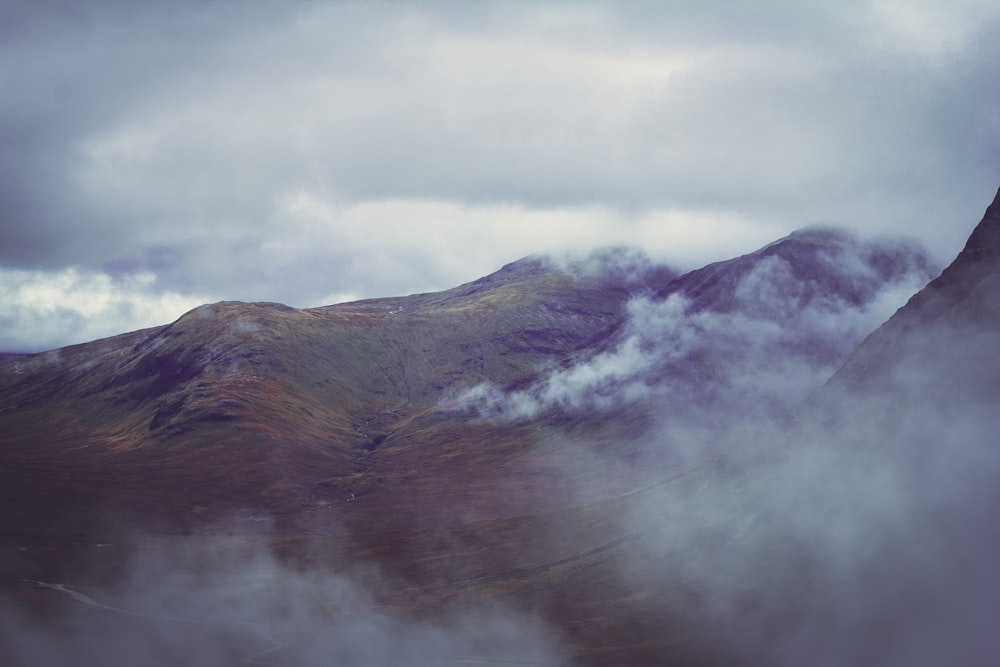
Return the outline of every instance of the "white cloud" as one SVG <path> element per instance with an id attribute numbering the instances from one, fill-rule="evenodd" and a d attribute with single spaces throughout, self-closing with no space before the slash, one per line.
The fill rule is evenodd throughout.
<path id="1" fill-rule="evenodd" d="M 208 299 L 201 297 L 160 290 L 155 274 L 143 273 L 119 276 L 70 268 L 55 272 L 0 269 L 0 346 L 0 350 L 15 351 L 37 351 L 74 343 L 84 342 L 133 330 L 168 323 Z"/>

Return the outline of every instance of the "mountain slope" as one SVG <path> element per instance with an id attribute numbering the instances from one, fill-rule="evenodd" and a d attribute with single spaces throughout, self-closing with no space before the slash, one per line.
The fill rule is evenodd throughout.
<path id="1" fill-rule="evenodd" d="M 782 290 L 782 296 L 795 302 L 791 305 L 797 308 L 814 299 L 838 298 L 857 306 L 871 300 L 877 290 L 886 282 L 896 280 L 910 272 L 926 273 L 932 270 L 922 250 L 908 243 L 888 241 L 861 243 L 842 231 L 830 228 L 813 227 L 797 231 L 754 252 L 732 260 L 714 263 L 686 274 L 662 290 L 658 296 L 665 297 L 674 292 L 681 292 L 691 300 L 694 308 L 727 311 L 761 305 L 744 301 L 749 295 L 746 288 L 740 286 L 762 265 L 779 264 L 789 280 L 772 288 Z"/>
<path id="2" fill-rule="evenodd" d="M 938 399 L 958 399 L 969 394 L 997 396 L 1000 361 L 996 353 L 1000 346 L 1000 190 L 972 233 L 960 254 L 939 276 L 918 293 L 888 321 L 859 346 L 832 380 L 831 386 L 842 391 L 856 391 L 875 388 L 888 389 L 909 364 L 918 364 L 922 391 L 935 393 Z"/>
<path id="3" fill-rule="evenodd" d="M 116 569 L 131 561 L 135 533 L 198 544 L 218 534 L 256 536 L 295 569 L 377 567 L 387 575 L 363 580 L 383 608 L 425 615 L 456 604 L 460 610 L 497 601 L 535 610 L 572 644 L 575 664 L 741 664 L 691 610 L 701 607 L 699 591 L 657 573 L 678 554 L 678 542 L 662 541 L 664 516 L 704 497 L 704 452 L 687 459 L 664 434 L 663 422 L 688 413 L 706 417 L 724 396 L 727 409 L 755 417 L 764 381 L 785 377 L 788 358 L 809 367 L 805 382 L 819 382 L 812 369 L 838 363 L 859 327 L 873 316 L 882 287 L 898 288 L 927 271 L 924 256 L 897 245 L 860 245 L 842 234 L 809 229 L 753 253 L 680 276 L 617 253 L 562 268 L 537 258 L 515 262 L 490 276 L 444 292 L 299 310 L 276 304 L 221 303 L 199 307 L 172 324 L 43 354 L 0 360 L 0 540 L 12 549 L 6 582 L 23 598 L 36 595 L 21 579 L 97 582 L 93 567 L 115 583 Z M 488 419 L 450 405 L 447 400 L 485 382 L 506 397 L 552 387 L 577 387 L 610 400 L 599 403 L 551 402 L 529 420 Z M 702 511 L 695 503 L 690 512 L 704 526 L 726 528 L 731 516 Z M 653 577 L 624 575 L 637 559 L 651 554 Z M 100 565 L 79 553 L 102 543 Z M 864 310 L 848 329 L 826 327 Z M 737 363 L 751 350 L 761 353 L 749 366 Z M 598 383 L 554 383 L 566 378 Z"/>
<path id="4" fill-rule="evenodd" d="M 771 315 L 777 318 L 809 301 L 835 298 L 852 304 L 870 297 L 876 283 L 906 274 L 912 267 L 898 259 L 882 276 L 867 268 L 862 277 L 837 265 L 837 253 L 854 252 L 851 239 L 831 232 L 805 232 L 776 243 L 759 252 L 678 277 L 666 270 L 639 266 L 635 257 L 613 252 L 566 271 L 538 259 L 521 260 L 475 282 L 443 292 L 299 310 L 276 304 L 219 303 L 196 308 L 173 324 L 61 350 L 0 361 L 0 457 L 18 481 L 6 487 L 8 525 L 41 526 L 16 489 L 45 488 L 55 460 L 70 473 L 39 506 L 79 524 L 85 512 L 108 513 L 108 502 L 127 513 L 162 515 L 163 520 L 247 506 L 282 513 L 316 507 L 376 489 L 378 478 L 441 493 L 429 472 L 439 460 L 443 477 L 468 476 L 485 490 L 464 500 L 495 516 L 509 502 L 497 487 L 497 466 L 514 465 L 539 437 L 525 435 L 526 427 L 498 429 L 443 416 L 436 411 L 441 398 L 482 381 L 510 390 L 531 385 L 546 368 L 570 368 L 620 344 L 631 317 L 627 307 L 639 294 L 686 294 L 696 311 L 760 310 L 761 295 L 798 290 Z M 866 266 L 881 266 L 888 247 L 862 258 Z M 591 426 L 605 440 L 614 439 L 615 429 L 594 422 Z M 469 453 L 458 444 L 469 440 L 492 443 Z M 839 354 L 806 340 L 811 355 Z M 689 377 L 707 370 L 696 361 L 685 360 Z M 750 275 L 766 288 L 740 292 Z M 436 438 L 433 449 L 410 444 Z M 823 251 L 829 261 L 812 261 Z"/>
<path id="5" fill-rule="evenodd" d="M 932 277 L 925 255 L 907 244 L 866 243 L 834 230 L 810 229 L 790 235 L 758 251 L 678 276 L 657 290 L 635 296 L 627 303 L 627 316 L 619 333 L 573 359 L 571 364 L 544 369 L 535 380 L 514 387 L 484 383 L 459 396 L 458 407 L 472 407 L 480 417 L 513 421 L 568 415 L 590 415 L 590 420 L 622 421 L 622 410 L 638 411 L 698 427 L 725 428 L 753 419 L 782 417 L 798 407 L 803 395 L 824 381 L 862 337 L 884 320 L 895 306 Z"/>
<path id="6" fill-rule="evenodd" d="M 121 495 L 130 510 L 148 511 L 162 502 L 164 513 L 199 511 L 207 503 L 262 505 L 278 511 L 329 501 L 327 487 L 314 487 L 318 481 L 357 474 L 367 456 L 396 429 L 432 407 L 440 391 L 458 378 L 488 376 L 509 382 L 531 371 L 541 357 L 565 355 L 609 335 L 621 319 L 622 294 L 615 288 L 578 286 L 569 276 L 547 269 L 538 261 L 524 261 L 472 284 L 441 293 L 297 311 L 277 304 L 221 303 L 196 309 L 170 325 L 52 352 L 7 360 L 0 374 L 2 454 L 7 470 L 19 470 L 20 488 L 37 484 L 57 466 L 73 471 L 72 479 L 55 487 L 66 493 L 89 483 L 101 490 L 94 497 Z M 10 521 L 24 519 L 23 506 L 7 485 Z M 67 497 L 70 506 L 100 506 L 100 502 L 80 503 Z"/>

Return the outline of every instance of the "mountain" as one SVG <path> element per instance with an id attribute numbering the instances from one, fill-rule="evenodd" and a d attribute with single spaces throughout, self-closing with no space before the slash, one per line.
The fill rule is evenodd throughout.
<path id="1" fill-rule="evenodd" d="M 753 664 L 704 620 L 712 605 L 698 576 L 682 577 L 683 543 L 713 544 L 742 511 L 715 512 L 699 504 L 732 479 L 741 490 L 750 474 L 718 473 L 725 460 L 739 461 L 726 434 L 787 414 L 803 396 L 827 379 L 860 339 L 878 324 L 890 295 L 929 278 L 929 263 L 917 249 L 894 243 L 864 243 L 832 230 L 810 228 L 748 255 L 680 275 L 620 249 L 568 264 L 533 257 L 507 265 L 495 274 L 443 292 L 298 310 L 277 304 L 226 302 L 203 306 L 166 325 L 60 350 L 0 360 L 0 541 L 5 547 L 0 592 L 44 619 L 63 612 L 73 599 L 24 581 L 54 581 L 127 600 L 140 587 L 144 605 L 167 595 L 135 580 L 206 581 L 187 594 L 204 610 L 206 593 L 240 568 L 210 559 L 223 536 L 248 539 L 280 563 L 281 581 L 302 582 L 303 572 L 337 572 L 337 590 L 364 599 L 366 628 L 398 628 L 397 637 L 430 632 L 415 619 L 433 618 L 448 650 L 478 633 L 440 613 L 502 618 L 483 627 L 546 627 L 571 664 Z M 301 646 L 345 622 L 327 610 L 286 633 L 274 655 L 290 664 L 327 664 Z M 150 574 L 136 565 L 152 551 L 173 553 L 180 545 L 197 551 Z M 504 660 L 509 642 L 491 656 L 464 653 L 427 659 L 432 665 Z M 284 597 L 258 612 L 272 628 L 281 626 L 272 609 L 293 603 Z M 93 664 L 108 664 L 99 647 L 69 642 L 67 650 L 94 651 Z M 88 616 L 73 636 L 102 636 Z M 260 574 L 241 579 L 241 588 L 260 592 Z M 225 662 L 253 662 L 228 645 Z M 21 648 L 6 662 L 17 665 L 33 648 Z M 697 518 L 696 532 L 670 533 Z M 394 664 L 384 658 L 354 658 L 364 664 Z M 219 649 L 215 638 L 205 638 L 198 650 Z M 31 623 L 29 636 L 51 636 Z M 553 664 L 529 655 L 522 664 Z M 263 640 L 243 637 L 240 646 Z"/>
<path id="2" fill-rule="evenodd" d="M 189 517 L 214 506 L 261 506 L 277 513 L 319 506 L 371 487 L 368 462 L 377 447 L 391 444 L 401 431 L 419 429 L 443 389 L 462 378 L 487 377 L 510 383 L 531 372 L 540 359 L 567 355 L 609 335 L 622 319 L 623 290 L 610 286 L 587 286 L 530 259 L 507 267 L 492 276 L 446 292 L 304 310 L 273 304 L 220 303 L 195 309 L 171 325 L 5 362 L 2 384 L 4 408 L 1 414 L 5 468 L 16 473 L 19 485 L 41 489 L 55 468 L 74 471 L 58 488 L 68 506 L 86 512 L 110 501 L 124 511 Z M 7 522 L 28 521 L 22 499 L 14 497 Z M 60 502 L 47 491 L 45 504 Z"/>
<path id="3" fill-rule="evenodd" d="M 402 473 L 424 480 L 434 458 L 450 450 L 437 443 L 431 451 L 407 447 L 414 434 L 441 429 L 443 443 L 483 429 L 481 424 L 442 417 L 438 402 L 453 390 L 486 381 L 510 391 L 531 384 L 543 368 L 572 366 L 620 343 L 630 318 L 626 305 L 638 294 L 689 296 L 689 311 L 761 310 L 762 298 L 776 291 L 791 299 L 775 316 L 833 296 L 853 306 L 872 298 L 879 284 L 926 270 L 926 259 L 913 252 L 907 265 L 896 248 L 855 248 L 850 238 L 830 231 L 797 233 L 754 254 L 679 276 L 661 268 L 637 269 L 635 258 L 612 253 L 563 271 L 537 258 L 514 262 L 492 275 L 445 292 L 297 310 L 279 304 L 226 302 L 197 308 L 170 325 L 5 361 L 0 376 L 2 450 L 7 470 L 17 470 L 18 485 L 39 487 L 55 461 L 74 474 L 58 486 L 75 524 L 89 510 L 108 513 L 107 502 L 128 513 L 161 515 L 164 521 L 220 508 L 259 506 L 280 514 L 379 489 L 373 479 Z M 851 274 L 838 263 L 836 253 L 855 252 L 874 270 Z M 40 524 L 24 512 L 23 500 L 13 495 L 7 525 L 19 521 Z M 490 456 L 504 462 L 524 446 L 512 442 L 492 444 Z M 372 461 L 403 457 L 391 470 L 373 472 Z M 739 291 L 748 277 L 767 281 L 767 290 Z M 825 359 L 833 353 L 813 335 L 807 347 Z M 698 349 L 698 360 L 676 359 L 673 365 L 703 363 L 713 350 Z M 824 263 L 815 258 L 823 251 L 831 253 Z M 495 475 L 485 466 L 475 475 Z M 461 464 L 449 458 L 448 470 Z M 48 494 L 44 505 L 59 499 Z"/>
<path id="4" fill-rule="evenodd" d="M 874 386 L 884 388 L 909 364 L 918 363 L 924 378 L 923 390 L 937 395 L 938 400 L 963 396 L 1000 395 L 1000 360 L 996 353 L 1000 346 L 1000 190 L 958 256 L 936 279 L 919 292 L 888 321 L 864 341 L 850 357 L 830 384 L 845 391 L 871 390 Z"/>
<path id="5" fill-rule="evenodd" d="M 753 294 L 742 284 L 763 266 L 780 268 L 786 281 L 772 287 L 787 299 L 792 301 L 791 308 L 800 308 L 812 300 L 836 297 L 857 306 L 870 301 L 884 284 L 898 279 L 913 270 L 927 275 L 933 270 L 920 249 L 904 241 L 858 244 L 845 232 L 832 228 L 812 227 L 803 229 L 776 241 L 753 253 L 731 260 L 714 263 L 686 274 L 682 279 L 661 290 L 659 296 L 664 297 L 675 291 L 683 292 L 698 308 L 730 311 L 740 308 L 761 307 L 760 301 L 749 304 L 745 300 Z M 859 261 L 865 266 L 860 272 L 855 264 Z"/>

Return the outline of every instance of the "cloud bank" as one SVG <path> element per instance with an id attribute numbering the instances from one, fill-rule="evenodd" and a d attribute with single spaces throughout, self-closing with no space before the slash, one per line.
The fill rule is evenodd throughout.
<path id="1" fill-rule="evenodd" d="M 361 3 L 136 3 L 130 4 L 5 2 L 1 9 L 0 72 L 7 94 L 0 103 L 0 268 L 38 272 L 40 282 L 69 268 L 106 276 L 125 300 L 129 276 L 156 275 L 154 292 L 208 300 L 271 300 L 306 307 L 348 298 L 395 295 L 452 287 L 528 254 L 632 243 L 683 269 L 744 252 L 810 223 L 831 223 L 859 231 L 912 233 L 941 260 L 954 255 L 968 231 L 952 223 L 972 217 L 1000 178 L 995 3 L 969 0 L 941 9 L 932 3 L 849 2 L 827 7 L 772 3 L 670 3 L 661 7 L 627 3 L 427 4 L 416 7 Z M 39 339 L 75 343 L 45 311 L 21 311 L 15 329 L 36 331 Z M 182 314 L 166 302 L 158 310 L 162 324 Z M 19 334 L 15 347 L 33 346 L 30 338 Z"/>

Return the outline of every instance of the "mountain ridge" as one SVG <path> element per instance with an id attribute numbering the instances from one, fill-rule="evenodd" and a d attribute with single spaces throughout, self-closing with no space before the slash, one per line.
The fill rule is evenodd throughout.
<path id="1" fill-rule="evenodd" d="M 55 442 L 79 432 L 89 444 L 77 450 L 84 470 L 89 456 L 156 457 L 161 448 L 171 466 L 185 468 L 209 451 L 234 465 L 232 474 L 217 483 L 218 493 L 210 495 L 275 505 L 273 509 L 317 506 L 331 500 L 315 469 L 332 468 L 331 477 L 356 479 L 352 494 L 370 486 L 367 460 L 416 429 L 462 432 L 468 428 L 437 414 L 439 397 L 485 380 L 510 390 L 531 385 L 545 367 L 571 367 L 619 344 L 629 316 L 625 305 L 638 296 L 685 293 L 698 310 L 732 311 L 737 305 L 732 296 L 741 280 L 763 262 L 775 259 L 792 267 L 789 280 L 806 286 L 794 303 L 850 288 L 849 302 L 867 294 L 844 282 L 831 262 L 803 274 L 815 255 L 855 243 L 849 236 L 814 232 L 789 236 L 749 255 L 705 267 L 723 281 L 705 290 L 701 269 L 679 276 L 619 250 L 561 267 L 536 256 L 513 262 L 493 274 L 442 292 L 366 300 L 306 309 L 270 303 L 223 302 L 196 307 L 170 324 L 58 350 L 0 361 L 0 396 L 6 397 L 0 420 L 7 424 L 2 452 L 21 451 L 48 431 Z M 186 515 L 204 503 L 187 499 L 167 510 Z M 309 481 L 298 490 L 287 482 L 297 476 Z M 228 480 L 243 477 L 244 481 L 227 491 Z M 268 465 L 292 477 L 271 476 Z"/>
<path id="2" fill-rule="evenodd" d="M 707 578 L 685 569 L 688 549 L 707 565 L 772 530 L 771 508 L 738 502 L 781 475 L 766 467 L 790 454 L 741 444 L 755 425 L 729 431 L 677 419 L 705 397 L 684 392 L 683 370 L 721 384 L 737 407 L 756 400 L 794 368 L 766 356 L 788 344 L 801 343 L 788 358 L 826 366 L 842 352 L 814 345 L 871 321 L 881 284 L 903 288 L 929 271 L 926 257 L 898 244 L 869 244 L 822 229 L 790 235 L 752 253 L 680 275 L 619 250 L 590 261 L 518 260 L 483 278 L 440 292 L 296 309 L 281 304 L 225 302 L 200 306 L 169 324 L 63 349 L 0 361 L 0 545 L 7 549 L 0 593 L 22 601 L 41 595 L 23 581 L 65 581 L 85 590 L 121 586 L 119 569 L 134 561 L 134 540 L 196 545 L 210 554 L 222 539 L 253 540 L 296 572 L 377 568 L 383 575 L 361 574 L 366 592 L 399 618 L 421 618 L 449 608 L 471 613 L 495 602 L 533 611 L 569 643 L 573 664 L 593 666 L 624 664 L 754 665 L 762 661 L 738 645 L 763 623 L 783 623 L 809 602 L 793 595 L 774 611 L 765 591 L 736 586 L 743 635 L 710 620 L 722 570 Z M 530 420 L 508 421 L 441 407 L 441 399 L 488 381 L 503 396 L 539 397 L 531 390 L 641 391 L 655 400 L 595 406 L 554 402 Z M 793 569 L 779 588 L 811 590 L 817 580 Z M 733 375 L 732 360 L 764 350 L 765 356 Z M 859 313 L 856 326 L 819 334 L 817 330 Z M 43 615 L 60 608 L 58 593 L 46 588 Z M 723 336 L 724 348 L 682 345 Z M 288 645 L 280 656 L 293 665 L 296 648 Z M 100 545 L 100 559 L 79 554 Z M 802 566 L 784 552 L 776 562 Z M 754 344 L 768 335 L 771 347 Z"/>

